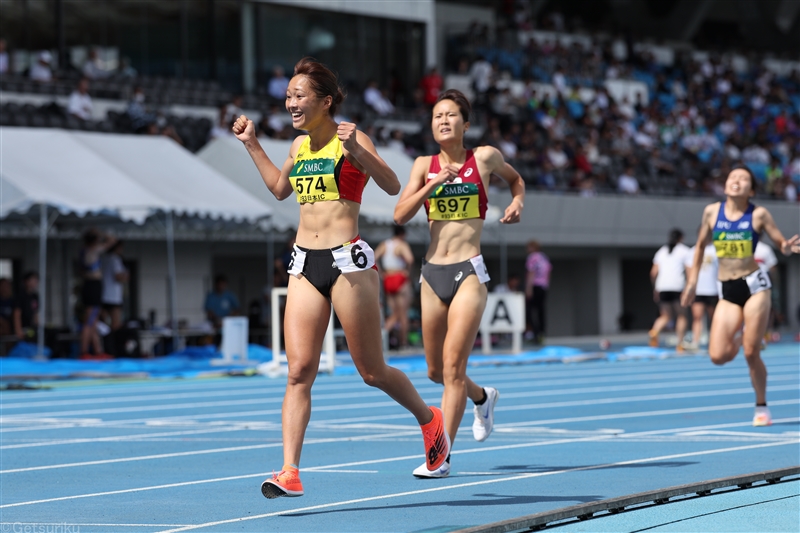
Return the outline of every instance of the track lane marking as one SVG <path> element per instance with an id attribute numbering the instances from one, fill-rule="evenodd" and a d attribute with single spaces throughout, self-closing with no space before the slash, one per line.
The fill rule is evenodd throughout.
<path id="1" fill-rule="evenodd" d="M 780 443 L 771 443 L 707 450 L 652 457 L 592 466 L 579 467 L 547 472 L 530 473 L 500 478 L 464 483 L 411 491 L 354 499 L 268 513 L 211 522 L 167 530 L 158 533 L 176 533 L 227 524 L 284 515 L 292 514 L 373 501 L 391 499 L 417 495 L 491 484 L 508 482 L 538 477 L 542 477 L 582 471 L 596 470 L 629 465 L 707 455 L 794 444 L 800 442 L 796 440 L 790 442 Z"/>
<path id="2" fill-rule="evenodd" d="M 148 395 L 134 394 L 127 396 L 109 396 L 101 398 L 80 398 L 71 400 L 21 401 L 16 403 L 2 402 L 0 410 L 40 407 L 79 405 L 102 403 L 118 403 L 158 401 L 197 397 L 202 398 L 225 396 L 267 395 L 272 393 L 281 394 L 285 389 L 285 385 L 273 386 L 262 384 L 249 387 L 239 387 L 216 391 L 177 392 Z M 526 372 L 522 374 L 505 374 L 491 377 L 493 382 L 519 383 L 519 387 L 554 387 L 567 384 L 574 385 L 585 383 L 597 384 L 599 380 L 595 377 L 554 379 L 550 378 L 546 380 L 535 379 L 535 383 L 525 383 Z M 602 378 L 617 381 L 630 381 L 639 380 L 668 381 L 685 376 L 685 372 L 676 372 L 654 373 L 649 371 L 645 373 L 618 375 L 609 375 Z M 797 371 L 798 365 L 773 365 L 770 369 L 770 379 L 782 375 L 781 370 Z M 352 384 L 344 386 L 321 385 L 314 388 L 314 392 L 326 392 L 339 389 L 352 389 Z M 720 377 L 718 368 L 691 373 L 694 378 L 709 376 Z M 530 373 L 530 378 L 539 378 L 539 373 Z M 438 390 L 435 386 L 425 392 L 432 392 Z M 787 375 L 796 375 L 796 372 L 787 372 Z M 383 394 L 378 391 L 374 395 Z"/>
<path id="3" fill-rule="evenodd" d="M 40 418 L 53 418 L 61 416 L 73 416 L 187 409 L 195 409 L 207 407 L 228 407 L 261 403 L 282 403 L 283 396 L 266 399 L 236 400 L 216 402 L 199 402 L 168 405 L 152 405 L 56 412 L 7 415 L 0 416 L 0 423 L 11 423 Z M 743 377 L 720 380 L 706 380 L 684 381 L 679 383 L 647 384 L 642 385 L 638 384 L 604 387 L 562 389 L 558 390 L 532 391 L 525 393 L 509 393 L 511 398 L 531 398 L 549 396 L 587 394 L 600 394 L 606 392 L 619 392 L 640 390 L 644 388 L 650 389 L 688 387 L 702 387 L 708 385 L 750 383 L 749 377 Z M 386 396 L 383 392 L 369 393 L 367 391 L 344 394 L 311 396 L 315 402 L 332 399 L 360 398 L 366 396 Z M 351 409 L 364 408 L 360 406 L 396 405 L 395 401 L 389 402 L 375 402 L 367 404 L 342 404 L 315 406 L 315 410 L 323 410 L 340 409 L 346 405 Z M 769 391 L 796 390 L 798 385 L 770 386 Z M 798 377 L 794 374 L 769 378 L 774 381 L 794 380 Z M 440 392 L 441 388 L 437 387 L 427 392 Z M 696 394 L 691 392 L 677 394 Z"/>
<path id="4" fill-rule="evenodd" d="M 256 473 L 243 475 L 175 483 L 78 495 L 60 497 L 0 505 L 0 509 L 5 508 L 84 498 L 177 487 L 258 477 L 267 475 L 271 473 Z M 617 439 L 615 434 L 578 438 L 569 438 L 540 442 L 533 442 L 458 450 L 450 452 L 454 455 L 546 446 L 575 443 L 605 441 Z M 409 455 L 392 457 L 304 468 L 303 472 L 313 472 L 317 470 L 324 470 L 402 461 L 423 458 L 424 454 Z M 688 431 L 746 426 L 750 423 L 736 422 L 738 423 L 719 424 L 655 430 L 628 434 L 633 437 Z M 770 446 L 800 442 L 796 439 L 788 439 L 782 443 L 765 443 Z M 790 419 L 774 419 L 775 423 L 788 422 L 796 422 L 797 418 Z M 264 447 L 267 445 L 258 445 L 254 447 Z"/>

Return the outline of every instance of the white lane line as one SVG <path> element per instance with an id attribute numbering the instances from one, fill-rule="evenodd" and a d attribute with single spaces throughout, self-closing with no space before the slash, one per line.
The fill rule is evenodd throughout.
<path id="1" fill-rule="evenodd" d="M 113 442 L 118 441 L 131 442 L 145 439 L 180 436 L 212 433 L 227 432 L 233 431 L 229 425 L 224 427 L 199 429 L 192 430 L 165 432 L 144 434 L 126 435 L 107 437 L 85 438 L 68 439 L 6 445 L 0 446 L 0 450 L 62 445 L 68 445 L 84 443 L 103 442 Z"/>
<path id="2" fill-rule="evenodd" d="M 79 384 L 75 386 L 61 386 L 45 392 L 32 392 L 30 399 L 36 402 L 36 397 L 45 396 L 49 399 L 60 396 L 106 396 L 101 400 L 113 400 L 114 396 L 120 394 L 146 395 L 151 392 L 170 391 L 189 391 L 197 389 L 208 391 L 212 389 L 247 389 L 251 388 L 264 391 L 281 391 L 286 385 L 272 379 L 256 377 L 246 380 L 227 378 L 220 377 L 194 380 L 162 380 L 158 382 L 157 378 L 134 383 L 125 383 Z M 502 378 L 509 375 L 512 379 L 529 378 L 543 380 L 549 380 L 555 377 L 571 378 L 586 375 L 600 378 L 640 374 L 644 375 L 657 374 L 652 367 L 620 364 L 611 366 L 581 365 L 558 366 L 550 365 L 532 365 L 516 366 L 506 372 L 506 367 L 470 366 L 470 375 Z M 660 366 L 668 365 L 670 371 L 692 370 L 701 365 L 706 367 L 707 363 L 703 357 L 661 360 L 657 361 Z M 326 376 L 322 376 L 315 385 L 315 390 L 324 390 L 347 389 L 352 387 L 352 382 L 360 382 L 360 377 L 354 376 L 337 376 L 337 380 L 347 380 L 347 383 L 329 383 Z M 766 356 L 771 370 L 779 368 L 777 361 L 783 359 L 790 359 L 785 368 L 792 368 L 796 354 L 781 354 L 765 352 L 761 356 Z M 729 365 L 711 371 L 718 374 L 739 372 L 744 366 L 741 359 Z M 17 393 L 0 391 L 0 400 L 13 395 L 16 400 L 20 399 Z M 410 377 L 415 381 L 427 381 L 416 372 Z"/>
<path id="3" fill-rule="evenodd" d="M 152 486 L 54 498 L 0 505 L 0 509 L 8 507 L 13 507 L 83 498 L 118 494 L 194 485 L 204 483 L 219 482 L 265 476 L 269 473 L 257 473 L 237 476 L 192 481 Z M 576 443 L 605 441 L 617 439 L 617 435 L 600 435 L 591 437 L 556 439 L 558 440 L 531 442 L 452 451 L 454 455 L 547 446 Z M 421 454 L 366 460 L 313 467 L 303 468 L 304 472 L 345 468 L 417 459 L 425 456 Z M 737 422 L 733 423 L 654 430 L 629 434 L 632 437 L 638 437 L 685 431 L 739 427 L 750 425 L 747 423 Z M 789 421 L 794 421 L 798 419 L 775 419 L 773 423 L 783 423 Z M 784 443 L 794 443 L 797 439 L 789 439 Z M 772 442 L 768 445 L 778 445 Z M 321 438 L 316 442 L 322 442 Z"/>
<path id="4" fill-rule="evenodd" d="M 104 403 L 143 402 L 184 398 L 253 395 L 281 394 L 285 388 L 285 385 L 276 386 L 262 385 L 250 387 L 237 387 L 220 391 L 203 391 L 148 395 L 138 393 L 128 396 L 109 396 L 101 399 L 91 398 L 65 400 L 19 402 L 14 403 L 0 402 L 0 409 L 10 409 L 32 407 L 74 405 Z M 686 372 L 675 372 L 660 374 L 648 370 L 647 372 L 627 375 L 611 374 L 601 377 L 594 374 L 582 379 L 573 375 L 566 376 L 564 381 L 553 382 L 553 378 L 537 379 L 538 373 L 531 373 L 532 382 L 527 386 L 553 386 L 565 384 L 576 384 L 584 381 L 596 384 L 598 378 L 632 380 L 637 379 L 660 380 L 669 382 L 672 386 L 676 386 L 675 382 L 670 376 L 677 378 Z M 315 392 L 324 392 L 340 389 L 352 390 L 352 384 L 327 384 L 314 387 Z M 692 377 L 707 375 L 719 376 L 721 372 L 717 369 L 692 373 Z M 780 379 L 782 366 L 774 365 L 771 369 L 770 379 Z M 507 374 L 508 379 L 521 382 L 526 381 L 518 374 Z M 367 391 L 359 395 L 381 395 L 380 391 Z M 789 370 L 786 375 L 796 377 L 794 365 Z M 438 387 L 433 387 L 420 392 L 430 392 L 437 391 Z M 343 398 L 352 397 L 352 392 L 344 394 Z M 331 394 L 328 399 L 336 399 L 337 394 Z M 326 394 L 318 395 L 319 399 L 326 399 Z M 268 400 L 282 399 L 277 396 Z M 502 374 L 492 378 L 502 378 Z M 707 385 L 703 381 L 700 385 Z"/>
<path id="5" fill-rule="evenodd" d="M 498 424 L 494 427 L 504 427 L 510 425 L 519 427 L 591 421 L 611 420 L 615 420 L 627 418 L 632 418 L 669 415 L 720 411 L 738 409 L 752 409 L 754 404 L 750 403 L 730 404 L 726 404 L 714 406 L 708 406 L 672 409 L 626 413 L 610 414 L 575 417 L 547 419 L 532 421 L 502 424 Z M 800 403 L 800 399 L 792 399 L 790 400 L 782 400 L 770 401 L 769 405 L 773 406 L 786 405 L 791 405 Z M 496 408 L 496 411 L 501 409 Z"/>
<path id="6" fill-rule="evenodd" d="M 60 501 L 72 500 L 102 496 L 164 489 L 218 482 L 238 480 L 272 475 L 271 471 L 262 473 L 241 475 L 221 478 L 201 480 L 168 484 L 111 491 L 77 495 L 22 502 L 0 505 L 0 508 L 6 508 L 23 506 Z"/>
<path id="7" fill-rule="evenodd" d="M 7 529 L 2 527 L 3 532 L 9 531 L 30 532 L 49 532 L 70 531 L 70 528 L 91 527 L 134 527 L 138 528 L 147 527 L 191 527 L 185 524 L 138 524 L 116 523 L 84 523 L 62 522 L 0 522 L 0 526 L 11 526 Z M 19 526 L 19 529 L 13 529 L 14 526 Z"/>
<path id="8" fill-rule="evenodd" d="M 544 409 L 579 406 L 592 406 L 600 404 L 628 403 L 644 401 L 654 401 L 672 399 L 682 399 L 728 395 L 752 394 L 752 388 L 748 388 L 640 396 L 608 398 L 507 406 L 499 406 L 496 411 L 510 411 Z M 95 427 L 112 427 L 116 424 L 151 423 L 155 422 L 172 423 L 188 420 L 195 421 L 224 418 L 253 417 L 276 415 L 281 413 L 279 408 L 270 410 L 244 411 L 229 413 L 197 414 L 158 418 L 148 418 L 113 420 L 99 424 Z M 314 410 L 316 414 L 327 411 L 342 411 L 346 406 L 348 410 L 365 409 L 372 409 L 378 407 L 400 407 L 393 401 L 385 401 L 362 404 L 332 405 L 315 406 Z M 61 429 L 59 426 L 33 426 L 29 427 L 11 428 L 0 431 L 9 432 L 32 431 L 54 429 Z M 791 385 L 770 387 L 770 392 L 789 391 L 797 391 L 797 386 Z M 409 414 L 405 413 L 401 415 L 382 415 L 378 419 L 385 419 L 405 417 Z M 617 417 L 624 418 L 625 414 L 615 415 L 604 415 L 612 418 Z M 340 419 L 342 420 L 364 420 L 368 418 Z M 439 399 L 427 398 L 427 402 L 434 402 Z M 778 405 L 775 401 L 769 403 Z M 532 422 L 536 424 L 542 422 Z"/>
<path id="9" fill-rule="evenodd" d="M 5 474 L 87 466 L 169 458 L 244 451 L 278 447 L 282 446 L 281 442 L 273 443 L 219 448 L 149 455 L 90 461 L 20 468 L 14 469 L 0 470 L 0 474 Z M 404 431 L 372 435 L 309 439 L 303 442 L 307 444 L 314 444 L 338 442 L 348 442 L 381 439 L 410 435 L 419 433 L 418 429 L 414 431 Z"/>
<path id="10" fill-rule="evenodd" d="M 3 402 L 0 405 L 1 410 L 42 407 L 95 404 L 100 403 L 135 403 L 193 398 L 202 398 L 256 395 L 265 396 L 272 393 L 281 394 L 285 389 L 285 385 L 276 386 L 264 383 L 249 387 L 233 386 L 229 383 L 230 387 L 224 390 L 215 391 L 203 390 L 191 392 L 182 392 L 151 394 L 112 395 L 101 398 L 81 398 L 67 399 L 19 401 L 15 403 Z M 568 384 L 575 385 L 586 383 L 596 384 L 605 380 L 623 381 L 645 380 L 674 382 L 675 378 L 683 378 L 687 372 L 666 372 L 659 374 L 649 370 L 645 373 L 627 374 L 626 375 L 610 374 L 603 376 L 594 375 L 582 378 L 571 375 L 559 380 L 550 377 L 543 381 L 539 379 L 540 373 L 523 373 L 495 374 L 491 376 L 492 383 L 504 382 L 506 387 L 516 382 L 518 387 L 554 387 Z M 352 384 L 332 384 L 314 386 L 315 393 L 324 392 L 341 389 L 352 390 Z M 782 370 L 796 370 L 798 365 L 771 365 L 770 370 L 770 379 L 780 375 Z M 720 377 L 720 369 L 710 369 L 691 373 L 693 378 L 708 376 Z M 738 376 L 738 372 L 729 372 L 732 376 Z M 53 398 L 49 392 L 47 398 Z"/>
<path id="11" fill-rule="evenodd" d="M 547 419 L 525 422 L 518 422 L 499 424 L 495 423 L 495 428 L 509 426 L 541 425 L 590 421 L 611 420 L 626 418 L 634 418 L 658 415 L 681 414 L 709 411 L 714 411 L 745 408 L 752 409 L 754 404 L 748 403 L 730 404 L 653 411 L 647 411 L 628 413 L 584 416 L 580 417 L 575 417 Z M 353 422 L 379 420 L 383 421 L 410 418 L 409 414 L 397 414 L 395 415 L 380 415 L 365 417 L 354 417 L 334 419 L 310 423 L 309 428 L 316 429 L 316 425 L 324 426 L 329 424 L 348 423 Z M 769 406 L 788 405 L 800 403 L 800 398 L 790 400 L 778 400 L 770 401 Z M 496 407 L 495 411 L 502 411 L 505 407 Z"/>
<path id="12" fill-rule="evenodd" d="M 586 394 L 616 392 L 659 389 L 668 388 L 675 388 L 684 387 L 683 383 L 688 383 L 688 386 L 700 385 L 705 386 L 733 385 L 750 382 L 749 378 L 727 378 L 723 379 L 712 379 L 704 380 L 700 383 L 696 382 L 685 382 L 678 384 L 673 382 L 655 383 L 643 383 L 594 387 L 589 387 L 570 389 L 561 389 L 565 392 L 548 390 L 504 393 L 502 398 L 525 398 L 543 396 L 549 396 L 561 394 Z M 798 375 L 786 375 L 782 376 L 770 376 L 770 382 L 781 381 L 798 381 Z"/>
<path id="13" fill-rule="evenodd" d="M 552 402 L 548 404 L 505 406 L 494 410 L 513 411 L 546 408 L 580 406 L 593 406 L 603 404 L 629 402 L 650 401 L 695 398 L 723 395 L 748 394 L 753 394 L 752 387 L 747 388 L 722 390 L 720 391 L 709 391 L 653 395 L 633 397 L 609 398 L 598 398 L 586 400 L 582 400 L 559 402 Z M 769 392 L 784 391 L 796 391 L 798 387 L 795 385 L 771 387 Z"/>
<path id="14" fill-rule="evenodd" d="M 317 469 L 313 472 L 322 473 L 358 473 L 356 474 L 367 473 L 376 474 L 380 472 L 377 470 L 351 470 L 329 469 Z"/>
<path id="15" fill-rule="evenodd" d="M 538 477 L 557 475 L 581 471 L 596 470 L 621 466 L 707 455 L 794 444 L 799 441 L 790 441 L 792 442 L 771 443 L 716 449 L 652 457 L 592 466 L 579 467 L 547 472 L 528 473 L 519 475 L 431 488 L 341 501 L 275 512 L 211 522 L 167 530 L 159 533 L 177 533 L 185 531 L 283 515 L 292 514 L 373 501 L 400 498 L 423 494 L 478 486 L 497 483 L 503 483 Z"/>
<path id="16" fill-rule="evenodd" d="M 0 423 L 11 423 L 28 419 L 107 414 L 171 410 L 213 408 L 269 403 L 282 403 L 283 397 L 276 397 L 220 401 L 183 403 L 167 405 L 149 405 L 40 413 L 32 414 L 5 415 L 0 418 Z M 656 384 L 630 384 L 626 385 L 584 388 L 580 387 L 576 388 L 518 393 L 509 393 L 512 398 L 531 398 L 543 396 L 574 395 L 596 393 L 634 391 L 644 389 L 702 387 L 720 384 L 728 385 L 750 383 L 749 377 L 740 377 L 721 380 L 701 380 L 673 382 Z M 347 393 L 325 394 L 312 396 L 313 402 L 359 398 L 376 396 L 381 397 L 386 395 L 381 391 L 359 391 Z M 774 376 L 771 381 L 788 380 L 797 380 L 797 375 Z M 344 404 L 315 406 L 315 410 L 327 408 L 343 408 Z M 345 404 L 351 409 L 370 404 L 351 404 Z M 439 392 L 439 387 L 421 391 L 423 393 Z M 780 386 L 772 386 L 769 390 L 789 390 Z M 395 405 L 395 402 L 378 402 L 384 404 Z M 797 389 L 797 385 L 792 385 L 789 389 Z"/>

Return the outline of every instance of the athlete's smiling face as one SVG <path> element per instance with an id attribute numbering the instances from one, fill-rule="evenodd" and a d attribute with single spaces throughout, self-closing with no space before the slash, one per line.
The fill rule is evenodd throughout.
<path id="1" fill-rule="evenodd" d="M 299 75 L 292 78 L 287 89 L 285 106 L 292 117 L 292 124 L 295 129 L 308 130 L 321 120 L 329 116 L 329 109 L 332 102 L 332 96 L 321 97 L 315 93 L 307 77 L 303 75 Z"/>
<path id="2" fill-rule="evenodd" d="M 736 198 L 743 197 L 745 198 L 753 196 L 755 192 L 752 187 L 752 182 L 750 174 L 745 169 L 735 169 L 729 173 L 725 185 L 725 193 L 727 196 Z"/>
<path id="3" fill-rule="evenodd" d="M 433 109 L 432 122 L 432 130 L 435 141 L 440 144 L 448 141 L 455 140 L 462 144 L 465 131 L 469 128 L 469 122 L 465 123 L 460 109 L 454 100 L 447 99 L 443 99 L 436 104 Z"/>

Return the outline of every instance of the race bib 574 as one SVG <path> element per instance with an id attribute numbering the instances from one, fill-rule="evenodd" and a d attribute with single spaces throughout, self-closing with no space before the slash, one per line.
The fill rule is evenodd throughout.
<path id="1" fill-rule="evenodd" d="M 322 201 L 339 200 L 338 186 L 335 179 L 335 160 L 326 158 L 327 159 L 305 160 L 296 162 L 289 175 L 289 179 L 297 198 L 298 203 L 312 203 Z"/>

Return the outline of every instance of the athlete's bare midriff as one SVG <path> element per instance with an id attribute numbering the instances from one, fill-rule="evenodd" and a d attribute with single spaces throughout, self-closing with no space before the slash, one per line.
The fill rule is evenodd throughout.
<path id="1" fill-rule="evenodd" d="M 718 258 L 718 279 L 721 281 L 726 281 L 743 278 L 759 268 L 753 256 L 741 258 L 732 258 L 728 257 L 722 258 Z M 712 220 L 716 221 L 719 215 L 719 211 L 720 207 L 718 206 Z M 754 219 L 753 231 L 759 231 L 760 228 L 756 228 Z M 711 228 L 713 231 L 713 224 Z"/>
<path id="2" fill-rule="evenodd" d="M 760 267 L 752 256 L 747 258 L 718 258 L 718 280 L 725 281 L 742 278 L 757 270 Z"/>
<path id="3" fill-rule="evenodd" d="M 340 199 L 331 201 L 301 204 L 299 225 L 296 237 L 296 244 L 302 248 L 316 249 L 333 248 L 341 245 L 351 240 L 359 234 L 358 220 L 360 205 L 354 201 Z"/>
<path id="4" fill-rule="evenodd" d="M 458 221 L 429 221 L 431 239 L 431 243 L 425 258 L 428 262 L 440 265 L 458 263 L 469 259 L 481 253 L 480 242 L 484 222 L 481 218 Z"/>

